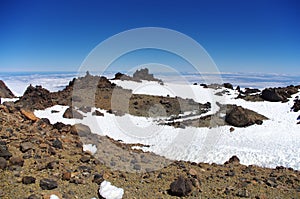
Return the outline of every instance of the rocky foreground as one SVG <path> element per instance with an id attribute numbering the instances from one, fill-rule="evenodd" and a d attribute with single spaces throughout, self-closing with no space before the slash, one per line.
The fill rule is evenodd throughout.
<path id="1" fill-rule="evenodd" d="M 77 135 L 90 132 L 59 123 L 51 125 L 47 119 L 38 119 L 30 112 L 18 109 L 18 107 L 1 105 L 0 110 L 1 133 L 0 152 L 0 173 L 1 183 L 0 194 L 1 198 L 49 198 L 52 193 L 62 198 L 101 198 L 98 193 L 99 185 L 104 179 L 116 186 L 124 189 L 124 198 L 241 198 L 300 198 L 300 172 L 289 168 L 278 167 L 274 169 L 263 168 L 255 166 L 240 165 L 238 157 L 233 157 L 223 165 L 176 161 L 165 166 L 160 170 L 144 172 L 139 171 L 139 163 L 145 161 L 146 153 L 140 152 L 134 157 L 135 161 L 117 156 L 112 160 L 94 156 L 87 152 L 83 152 L 82 139 Z M 119 162 L 124 161 L 135 165 L 136 172 L 127 172 L 115 170 L 105 165 L 103 161 Z M 126 145 L 105 137 L 101 139 L 107 148 L 113 148 L 117 145 L 130 150 Z"/>
<path id="2" fill-rule="evenodd" d="M 44 118 L 38 118 L 31 112 L 35 109 L 44 109 L 58 104 L 71 106 L 64 117 L 71 118 L 76 115 L 72 107 L 74 102 L 81 111 L 89 111 L 89 103 L 114 114 L 121 114 L 128 113 L 140 116 L 147 116 L 147 108 L 160 103 L 169 115 L 179 115 L 178 103 L 183 104 L 184 111 L 198 109 L 198 114 L 207 112 L 210 107 L 209 103 L 201 104 L 188 99 L 155 96 L 133 95 L 130 90 L 123 89 L 111 83 L 107 78 L 88 75 L 84 77 L 72 80 L 64 90 L 56 92 L 50 92 L 40 86 L 34 87 L 30 85 L 18 102 L 6 102 L 0 105 L 0 177 L 1 181 L 0 192 L 0 198 L 23 198 L 34 199 L 43 198 L 48 199 L 53 193 L 60 198 L 102 198 L 99 194 L 99 185 L 105 180 L 116 186 L 124 189 L 123 198 L 255 198 L 259 199 L 276 198 L 300 198 L 300 172 L 291 168 L 277 167 L 276 169 L 264 168 L 253 165 L 247 166 L 240 164 L 238 157 L 234 156 L 222 165 L 179 161 L 172 161 L 160 156 L 132 149 L 132 146 L 139 146 L 139 144 L 125 144 L 107 137 L 92 134 L 89 127 L 79 124 L 71 126 L 62 123 L 50 124 L 49 120 Z M 228 125 L 243 127 L 255 124 L 260 124 L 267 118 L 250 110 L 234 105 L 227 105 L 225 110 L 226 115 L 222 124 L 216 120 L 216 125 Z M 252 101 L 280 101 L 284 103 L 293 94 L 298 92 L 299 87 L 292 87 L 267 89 L 261 91 L 257 89 L 247 89 L 240 92 L 239 98 Z M 142 70 L 132 77 L 116 74 L 115 79 L 121 79 L 135 81 L 141 81 L 141 74 L 145 76 L 147 80 L 162 82 L 148 74 L 148 70 Z M 113 94 L 124 97 L 128 97 L 129 109 L 122 109 L 122 107 L 110 107 Z M 210 125 L 208 123 L 214 115 L 208 115 L 207 118 L 201 118 L 195 121 L 188 121 L 188 123 L 172 124 L 177 127 L 188 125 L 199 127 Z M 83 99 L 81 93 L 87 90 L 88 82 L 96 86 L 96 99 Z M 83 143 L 88 140 L 97 146 L 98 152 L 94 154 L 83 150 Z M 1 92 L 1 97 L 14 97 L 3 82 Z M 223 86 L 228 89 L 233 89 L 232 84 L 222 85 L 200 85 L 204 87 L 214 87 Z M 290 108 L 296 112 L 300 110 L 299 99 L 295 99 L 294 106 Z M 143 169 L 145 164 L 155 166 Z M 102 112 L 95 112 L 95 115 L 103 116 Z M 157 165 L 162 169 L 156 171 Z M 122 169 L 117 166 L 122 165 Z"/>

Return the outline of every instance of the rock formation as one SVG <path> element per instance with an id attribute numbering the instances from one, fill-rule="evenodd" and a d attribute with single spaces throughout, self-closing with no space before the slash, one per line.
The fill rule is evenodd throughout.
<path id="1" fill-rule="evenodd" d="M 0 82 L 0 98 L 14 98 L 15 96 L 12 92 L 1 79 Z"/>

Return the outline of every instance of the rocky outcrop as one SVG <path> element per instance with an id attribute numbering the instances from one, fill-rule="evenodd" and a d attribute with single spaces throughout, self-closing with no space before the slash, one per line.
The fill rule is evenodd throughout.
<path id="1" fill-rule="evenodd" d="M 30 110 L 38 110 L 47 108 L 52 106 L 55 105 L 52 100 L 52 97 L 50 91 L 40 86 L 33 87 L 31 84 L 30 86 L 28 86 L 22 97 L 16 102 L 16 104 L 25 109 Z"/>
<path id="2" fill-rule="evenodd" d="M 246 127 L 255 124 L 262 124 L 262 121 L 268 119 L 268 118 L 251 110 L 243 108 L 244 107 L 233 105 L 228 105 L 228 109 L 226 113 L 225 120 L 227 123 L 233 126 L 238 127 Z"/>
<path id="3" fill-rule="evenodd" d="M 291 95 L 295 94 L 298 92 L 298 88 L 294 86 L 287 86 L 289 87 L 279 88 L 267 88 L 263 90 L 261 96 L 264 100 L 272 102 L 287 102 L 289 97 L 290 99 L 291 97 Z"/>
<path id="4" fill-rule="evenodd" d="M 155 79 L 153 74 L 149 74 L 149 69 L 147 68 L 143 68 L 145 69 L 136 70 L 136 71 L 133 75 L 133 79 L 138 80 L 144 80 L 153 81 L 157 81 L 162 83 L 162 80 L 156 78 Z"/>
<path id="5" fill-rule="evenodd" d="M 117 73 L 116 73 L 114 78 L 112 79 L 115 80 L 125 80 L 130 81 L 134 81 L 136 80 L 131 77 L 125 74 L 119 72 Z"/>
<path id="6" fill-rule="evenodd" d="M 0 82 L 0 98 L 14 98 L 15 96 L 12 92 L 1 79 Z"/>

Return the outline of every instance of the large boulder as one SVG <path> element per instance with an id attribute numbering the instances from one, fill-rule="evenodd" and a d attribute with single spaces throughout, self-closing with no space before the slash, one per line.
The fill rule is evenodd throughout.
<path id="1" fill-rule="evenodd" d="M 170 194 L 176 196 L 183 197 L 181 196 L 186 196 L 191 192 L 193 187 L 192 182 L 188 179 L 184 178 L 183 176 L 179 176 L 179 178 L 173 182 L 171 183 L 170 188 Z"/>
<path id="2" fill-rule="evenodd" d="M 89 135 L 90 133 L 91 135 L 91 130 L 87 125 L 81 124 L 76 124 L 72 126 L 71 129 L 71 134 L 76 135 L 82 136 L 85 137 Z"/>
<path id="3" fill-rule="evenodd" d="M 273 88 L 267 88 L 263 90 L 262 93 L 261 97 L 265 100 L 273 102 L 278 102 L 286 100 L 286 98 L 278 93 L 277 89 Z"/>
<path id="4" fill-rule="evenodd" d="M 248 109 L 246 109 L 240 106 L 232 105 L 227 105 L 229 106 L 227 112 L 226 111 L 225 121 L 229 124 L 236 127 L 246 127 L 255 124 L 262 124 L 262 121 L 267 119 L 269 119 L 264 116 Z"/>
<path id="5" fill-rule="evenodd" d="M 0 82 L 0 98 L 14 98 L 15 96 L 12 92 L 5 84 L 1 79 Z"/>
<path id="6" fill-rule="evenodd" d="M 70 108 L 67 108 L 63 115 L 64 118 L 73 119 L 71 118 L 79 119 L 83 119 L 83 115 L 73 108 L 69 107 Z"/>

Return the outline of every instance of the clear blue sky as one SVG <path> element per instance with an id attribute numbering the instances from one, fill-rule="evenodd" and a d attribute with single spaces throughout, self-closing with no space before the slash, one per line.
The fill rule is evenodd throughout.
<path id="1" fill-rule="evenodd" d="M 0 0 L 0 71 L 76 71 L 83 60 L 92 49 L 102 41 L 115 34 L 129 29 L 149 26 L 170 28 L 188 35 L 200 43 L 211 56 L 221 71 L 228 72 L 270 72 L 299 74 L 300 62 L 300 1 L 282 0 L 205 0 L 201 1 L 155 0 L 95 1 L 32 0 Z"/>

